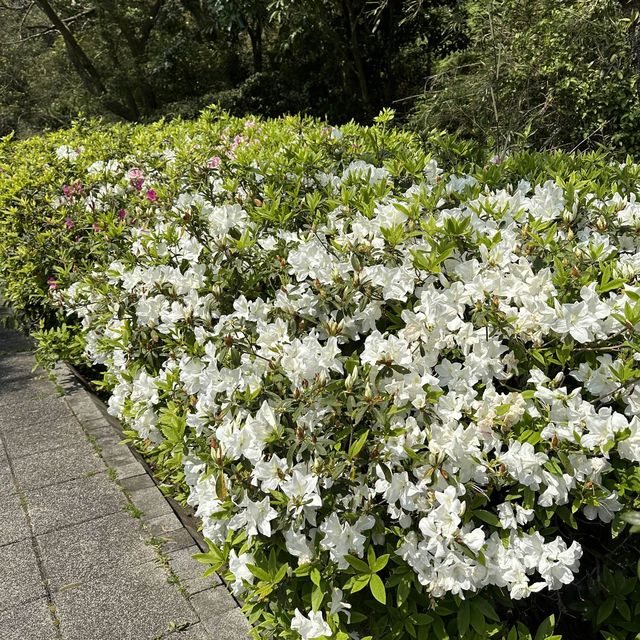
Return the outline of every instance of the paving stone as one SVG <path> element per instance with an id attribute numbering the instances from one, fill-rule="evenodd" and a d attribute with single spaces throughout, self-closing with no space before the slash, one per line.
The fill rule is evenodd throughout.
<path id="1" fill-rule="evenodd" d="M 123 438 L 105 418 L 99 418 L 101 419 L 87 421 L 83 421 L 82 424 L 83 429 L 93 437 L 98 439 L 120 442 Z"/>
<path id="2" fill-rule="evenodd" d="M 7 496 L 0 497 L 0 546 L 1 546 L 31 537 L 30 533 L 24 513 L 20 505 L 20 499 L 16 494 Z"/>
<path id="3" fill-rule="evenodd" d="M 32 342 L 27 338 L 15 330 L 11 330 L 3 329 L 0 333 L 0 353 L 12 353 L 28 351 L 33 348 Z"/>
<path id="4" fill-rule="evenodd" d="M 34 532 L 37 535 L 121 511 L 127 502 L 125 497 L 115 484 L 107 478 L 106 474 L 101 473 L 93 476 L 37 489 L 27 492 L 28 510 Z"/>
<path id="5" fill-rule="evenodd" d="M 120 483 L 124 490 L 130 492 L 141 489 L 146 488 L 154 487 L 155 483 L 151 477 L 145 473 L 140 475 L 124 479 Z"/>
<path id="6" fill-rule="evenodd" d="M 249 625 L 231 594 L 224 585 L 191 595 L 190 600 L 210 637 L 219 640 L 246 640 L 249 636 Z"/>
<path id="7" fill-rule="evenodd" d="M 149 519 L 145 519 L 145 524 L 148 532 L 153 536 L 162 537 L 169 533 L 182 528 L 182 524 L 174 512 L 172 512 Z"/>
<path id="8" fill-rule="evenodd" d="M 138 489 L 130 492 L 130 498 L 134 505 L 144 513 L 145 520 L 149 519 L 169 513 L 172 513 L 172 509 L 157 487 Z"/>
<path id="9" fill-rule="evenodd" d="M 186 529 L 182 528 L 161 534 L 159 537 L 163 539 L 164 541 L 162 545 L 162 551 L 167 554 L 178 550 L 190 547 L 194 542 L 194 540 Z"/>
<path id="10" fill-rule="evenodd" d="M 82 422 L 103 419 L 104 416 L 101 410 L 93 401 L 90 396 L 84 389 L 80 389 L 65 395 L 65 399 L 78 419 Z"/>
<path id="11" fill-rule="evenodd" d="M 123 467 L 136 462 L 136 458 L 126 445 L 117 443 L 107 444 L 101 447 L 100 455 L 104 459 L 108 466 L 111 466 L 115 468 Z"/>
<path id="12" fill-rule="evenodd" d="M 208 567 L 193 559 L 193 554 L 200 553 L 200 549 L 195 545 L 178 550 L 168 554 L 171 567 L 174 572 L 185 586 L 190 595 L 222 585 L 220 577 L 215 573 L 207 578 L 203 577 L 203 574 Z"/>
<path id="13" fill-rule="evenodd" d="M 49 450 L 61 448 L 72 448 L 79 442 L 85 442 L 85 436 L 75 419 L 54 423 L 34 424 L 18 429 L 13 429 L 6 432 L 4 437 L 7 450 L 12 459 L 38 454 Z"/>
<path id="14" fill-rule="evenodd" d="M 112 470 L 113 469 L 118 480 L 122 480 L 140 475 L 141 473 L 145 473 L 145 469 L 140 462 L 136 461 L 122 465 L 112 466 Z"/>
<path id="15" fill-rule="evenodd" d="M 144 542 L 144 533 L 140 527 L 140 523 L 132 520 L 131 516 L 125 513 L 116 513 L 101 518 L 39 536 L 38 541 L 44 566 L 51 588 L 57 590 L 66 586 L 91 580 L 109 573 L 118 574 L 122 569 L 154 560 L 156 554 L 154 548 Z"/>
<path id="16" fill-rule="evenodd" d="M 78 440 L 70 447 L 62 449 L 54 449 L 17 459 L 13 461 L 14 472 L 19 485 L 26 490 L 33 489 L 83 477 L 93 473 L 104 471 L 106 466 L 87 441 Z"/>
<path id="17" fill-rule="evenodd" d="M 58 615 L 61 622 L 60 630 L 64 640 L 152 640 L 168 631 L 171 623 L 195 623 L 199 621 L 195 613 L 175 587 L 167 582 L 167 574 L 154 562 L 127 569 L 116 575 L 112 575 L 71 588 L 53 593 Z"/>
<path id="18" fill-rule="evenodd" d="M 33 377 L 32 370 L 35 364 L 35 360 L 32 354 L 26 353 L 19 353 L 10 355 L 0 355 L 0 381 L 5 385 L 13 380 L 20 379 L 30 379 Z"/>
<path id="19" fill-rule="evenodd" d="M 215 640 L 207 632 L 203 624 L 196 624 L 188 626 L 188 628 L 182 630 L 176 629 L 168 632 L 162 636 L 162 640 Z M 224 640 L 221 637 L 220 640 Z"/>
<path id="20" fill-rule="evenodd" d="M 30 401 L 42 402 L 46 400 L 55 390 L 48 380 L 35 378 L 25 375 L 19 376 L 11 380 L 4 380 L 1 382 L 0 401 L 0 406 L 5 410 L 10 410 L 16 405 L 24 404 L 27 397 Z"/>
<path id="21" fill-rule="evenodd" d="M 2 578 L 0 582 L 0 611 L 11 608 L 17 605 L 46 596 L 45 589 L 43 585 L 33 549 L 31 539 L 21 541 L 0 547 L 0 567 L 2 567 Z"/>
<path id="22" fill-rule="evenodd" d="M 0 412 L 0 431 L 13 428 L 19 428 L 33 424 L 47 424 L 60 422 L 62 420 L 73 420 L 74 416 L 67 405 L 61 397 L 55 396 L 53 391 L 51 396 L 41 399 L 35 398 L 21 404 L 15 404 L 11 405 L 10 410 L 6 409 Z"/>
<path id="23" fill-rule="evenodd" d="M 220 615 L 237 607 L 237 603 L 224 584 L 215 588 L 200 592 L 190 597 L 190 601 L 198 613 L 202 621 L 206 623 L 209 618 L 216 618 Z"/>
<path id="24" fill-rule="evenodd" d="M 216 640 L 250 640 L 250 625 L 240 609 L 237 606 L 233 609 L 225 612 L 214 618 L 209 618 L 203 625 L 208 633 L 209 637 Z"/>
<path id="25" fill-rule="evenodd" d="M 56 633 L 46 597 L 10 609 L 0 613 L 0 639 L 5 640 L 55 640 Z"/>
<path id="26" fill-rule="evenodd" d="M 7 496 L 16 493 L 16 489 L 14 483 L 10 469 L 8 459 L 5 453 L 4 447 L 0 439 L 0 495 Z"/>

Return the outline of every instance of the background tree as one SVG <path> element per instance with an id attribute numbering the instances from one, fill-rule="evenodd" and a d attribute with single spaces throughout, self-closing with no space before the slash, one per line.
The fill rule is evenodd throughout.
<path id="1" fill-rule="evenodd" d="M 421 129 L 445 128 L 482 141 L 496 144 L 505 149 L 523 139 L 539 148 L 584 148 L 605 142 L 632 151 L 640 144 L 637 128 L 640 106 L 638 95 L 638 63 L 634 61 L 629 28 L 630 3 L 620 3 L 614 0 L 471 0 L 462 5 L 460 11 L 460 27 L 469 44 L 442 59 L 437 64 L 427 92 L 414 114 L 414 125 Z"/>

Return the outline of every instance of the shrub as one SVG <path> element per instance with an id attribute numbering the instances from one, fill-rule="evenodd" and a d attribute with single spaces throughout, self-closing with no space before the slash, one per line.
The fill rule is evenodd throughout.
<path id="1" fill-rule="evenodd" d="M 471 0 L 463 3 L 466 16 L 464 22 L 470 45 L 438 61 L 428 91 L 415 108 L 413 122 L 418 129 L 445 128 L 484 141 L 491 138 L 501 147 L 513 147 L 525 141 L 536 148 L 591 148 L 603 143 L 627 153 L 638 149 L 638 73 L 630 39 L 628 18 L 618 0 L 500 0 L 493 2 Z"/>
<path id="2" fill-rule="evenodd" d="M 96 269 L 73 270 L 46 303 L 63 305 L 77 325 L 89 359 L 103 370 L 111 411 L 123 421 L 164 482 L 196 508 L 211 549 L 199 559 L 225 573 L 260 638 L 469 638 L 594 637 L 625 638 L 640 631 L 635 547 L 620 513 L 640 507 L 640 434 L 638 418 L 640 302 L 638 248 L 639 206 L 635 194 L 640 165 L 609 163 L 603 155 L 522 154 L 455 171 L 444 170 L 410 135 L 386 130 L 387 113 L 376 127 L 332 129 L 314 121 L 246 122 L 209 116 L 172 134 L 176 159 L 153 176 L 158 196 L 135 225 L 128 225 L 112 256 L 102 254 Z M 453 158 L 470 149 L 453 139 L 434 140 L 439 154 Z M 132 180 L 125 164 L 109 182 Z"/>

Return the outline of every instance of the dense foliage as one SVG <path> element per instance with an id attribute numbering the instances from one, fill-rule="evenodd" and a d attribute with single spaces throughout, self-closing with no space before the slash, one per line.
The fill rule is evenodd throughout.
<path id="1" fill-rule="evenodd" d="M 414 110 L 414 125 L 421 129 L 433 127 L 459 131 L 484 143 L 490 140 L 503 149 L 525 143 L 537 148 L 563 147 L 569 150 L 604 144 L 627 152 L 639 150 L 640 95 L 639 36 L 635 2 L 607 0 L 468 0 L 460 5 L 463 16 L 461 30 L 469 44 L 438 61 L 430 88 Z"/>
<path id="2" fill-rule="evenodd" d="M 335 123 L 355 118 L 369 121 L 382 106 L 419 94 L 435 58 L 456 46 L 459 38 L 450 21 L 454 0 L 320 0 L 135 0 L 131 2 L 55 0 L 6 0 L 0 3 L 0 136 L 16 129 L 20 136 L 69 123 L 81 111 L 90 116 L 98 115 L 135 121 L 154 119 L 161 115 L 195 116 L 203 107 L 214 102 L 237 114 L 254 113 L 270 116 L 298 112 L 329 117 Z"/>
<path id="3" fill-rule="evenodd" d="M 640 425 L 638 418 L 640 329 L 638 164 L 612 162 L 604 155 L 532 154 L 485 158 L 470 145 L 442 136 L 431 139 L 428 153 L 411 134 L 389 130 L 390 112 L 380 115 L 377 126 L 333 128 L 313 120 L 242 121 L 209 110 L 199 121 L 149 126 L 83 127 L 19 143 L 5 142 L 0 151 L 1 273 L 6 296 L 39 331 L 42 358 L 84 359 L 102 373 L 111 409 L 152 462 L 167 488 L 196 507 L 212 549 L 200 559 L 218 569 L 223 566 L 260 638 L 534 638 L 628 638 L 640 632 L 637 545 L 620 515 L 640 506 Z"/>
<path id="4" fill-rule="evenodd" d="M 165 116 L 195 117 L 206 105 L 215 104 L 236 115 L 253 114 L 270 117 L 294 112 L 324 117 L 335 123 L 354 120 L 368 124 L 380 108 L 392 106 L 418 133 L 445 130 L 502 150 L 526 147 L 535 148 L 592 149 L 603 144 L 621 156 L 639 149 L 640 85 L 640 25 L 638 0 L 137 0 L 126 3 L 65 0 L 1 0 L 0 5 L 0 136 L 15 131 L 19 137 L 69 124 L 78 114 L 147 122 Z"/>

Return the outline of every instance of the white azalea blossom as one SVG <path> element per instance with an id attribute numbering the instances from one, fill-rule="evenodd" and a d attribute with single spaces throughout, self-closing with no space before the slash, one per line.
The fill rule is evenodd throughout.
<path id="1" fill-rule="evenodd" d="M 356 566 L 381 558 L 415 576 L 426 602 L 453 595 L 462 598 L 496 587 L 516 601 L 572 583 L 584 552 L 559 521 L 613 521 L 629 498 L 616 484 L 620 465 L 640 465 L 640 385 L 637 380 L 637 357 L 627 345 L 640 328 L 633 311 L 640 298 L 639 206 L 635 196 L 584 197 L 585 219 L 577 216 L 571 194 L 555 181 L 487 188 L 470 175 L 450 175 L 432 158 L 400 181 L 389 163 L 378 166 L 357 158 L 296 175 L 288 170 L 277 178 L 301 193 L 276 227 L 268 218 L 278 214 L 274 191 L 263 188 L 273 166 L 259 166 L 259 180 L 190 183 L 189 174 L 151 219 L 127 232 L 131 251 L 67 289 L 58 301 L 81 322 L 87 358 L 106 369 L 111 391 L 109 410 L 136 432 L 150 454 L 173 451 L 180 480 L 209 540 L 226 555 L 233 592 L 251 599 L 259 581 L 247 566 L 278 561 L 282 580 L 323 580 L 311 612 L 308 601 L 290 605 L 291 630 L 304 640 L 328 637 L 358 610 L 350 583 Z M 92 178 L 122 180 L 120 165 L 106 160 L 89 166 Z M 82 161 L 73 149 L 59 148 L 56 155 L 65 163 Z M 541 236 L 558 248 L 555 262 L 536 241 Z M 610 208 L 612 230 L 594 222 Z M 351 191 L 364 196 L 353 206 L 340 199 Z M 301 191 L 321 192 L 317 208 Z M 326 134 L 331 144 L 345 144 L 342 135 Z M 106 201 L 115 195 L 108 190 L 98 196 Z"/>

